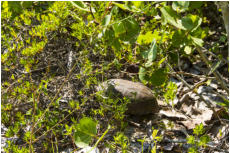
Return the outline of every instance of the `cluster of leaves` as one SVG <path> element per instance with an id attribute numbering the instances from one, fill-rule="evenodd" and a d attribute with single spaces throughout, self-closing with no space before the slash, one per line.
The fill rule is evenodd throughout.
<path id="1" fill-rule="evenodd" d="M 193 146 L 189 148 L 188 152 L 191 153 L 198 153 L 201 148 L 200 147 L 206 148 L 204 147 L 206 147 L 208 142 L 210 141 L 210 137 L 206 134 L 204 134 L 205 132 L 202 122 L 201 124 L 196 126 L 197 127 L 193 129 L 193 134 L 196 136 L 192 136 L 192 135 L 187 138 L 188 145 L 189 144 L 190 144 Z"/>
<path id="2" fill-rule="evenodd" d="M 104 79 L 106 80 L 112 77 L 112 75 L 125 69 L 127 65 L 133 64 L 137 64 L 139 68 L 139 74 L 128 79 L 139 80 L 145 84 L 156 86 L 156 90 L 165 91 L 164 97 L 167 102 L 174 100 L 177 87 L 172 83 L 168 82 L 168 75 L 169 69 L 165 63 L 175 64 L 178 52 L 184 56 L 192 55 L 196 48 L 203 46 L 203 39 L 208 35 L 208 28 L 202 28 L 201 26 L 203 19 L 200 9 L 206 2 L 139 2 L 135 1 L 129 2 L 82 2 L 78 1 L 72 2 L 5 2 L 1 3 L 2 11 L 2 26 L 1 24 L 2 48 L 1 61 L 3 66 L 3 70 L 10 73 L 9 77 L 2 83 L 2 123 L 9 127 L 5 135 L 7 137 L 17 136 L 22 138 L 26 147 L 21 147 L 10 142 L 8 146 L 5 150 L 9 152 L 31 152 L 35 149 L 33 144 L 43 137 L 47 137 L 42 143 L 42 151 L 58 151 L 58 147 L 55 148 L 53 144 L 57 143 L 56 139 L 65 139 L 66 142 L 72 137 L 77 147 L 84 147 L 90 145 L 92 139 L 96 139 L 101 140 L 109 128 L 98 139 L 96 127 L 98 123 L 94 121 L 98 115 L 103 118 L 110 116 L 112 118 L 108 123 L 113 125 L 118 124 L 112 119 L 121 120 L 122 129 L 126 124 L 122 121 L 126 109 L 127 99 L 120 100 L 108 99 L 104 99 L 95 94 L 93 86 Z M 32 71 L 37 69 L 40 62 L 45 59 L 40 57 L 44 52 L 50 41 L 58 39 L 61 34 L 66 35 L 66 39 L 75 41 L 77 59 L 73 69 L 77 66 L 80 68 L 74 76 L 82 85 L 78 90 L 78 100 L 69 101 L 67 109 L 60 109 L 60 99 L 58 90 L 54 97 L 48 91 L 48 85 L 54 76 L 47 74 L 49 71 L 38 81 L 33 80 L 33 75 Z M 127 150 L 129 144 L 128 139 L 123 133 L 117 133 L 114 139 L 115 144 L 120 145 L 123 151 Z M 92 108 L 87 114 L 75 113 L 88 107 L 90 102 L 96 101 L 101 103 L 98 108 Z M 41 101 L 43 96 L 48 97 L 49 105 L 42 106 Z M 28 104 L 33 107 L 22 109 L 19 108 Z M 157 130 L 154 136 L 159 141 L 161 140 L 156 137 Z M 112 112 L 112 117 L 107 114 Z M 84 116 L 91 116 L 91 118 L 83 117 Z"/>

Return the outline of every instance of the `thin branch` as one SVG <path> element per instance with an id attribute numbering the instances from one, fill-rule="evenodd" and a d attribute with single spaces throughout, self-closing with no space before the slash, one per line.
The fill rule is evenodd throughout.
<path id="1" fill-rule="evenodd" d="M 226 91 L 226 92 L 229 96 L 229 88 L 228 90 L 227 86 L 223 80 L 222 78 L 221 80 L 222 77 L 220 73 L 219 73 L 216 69 L 213 73 L 215 77 L 220 84 L 222 88 Z M 202 59 L 205 63 L 207 66 L 207 67 L 211 69 L 211 67 L 207 58 L 205 54 L 202 52 L 200 47 L 197 47 L 197 51 L 198 51 Z"/>
<path id="2" fill-rule="evenodd" d="M 176 77 L 181 81 L 193 92 L 199 96 L 201 100 L 205 102 L 205 103 L 214 113 L 218 118 L 221 123 L 222 123 L 222 122 L 218 114 L 212 106 L 211 106 L 210 102 L 206 101 L 202 95 L 198 94 L 196 90 L 193 90 L 193 86 L 192 88 L 183 78 L 182 79 L 180 75 L 176 74 Z M 168 63 L 167 64 L 171 70 L 171 71 L 175 72 L 171 65 Z"/>

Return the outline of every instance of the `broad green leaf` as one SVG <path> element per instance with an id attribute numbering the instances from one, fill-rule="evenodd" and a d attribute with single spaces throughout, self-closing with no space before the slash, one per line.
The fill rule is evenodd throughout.
<path id="1" fill-rule="evenodd" d="M 132 5 L 133 3 L 130 4 L 130 3 L 126 1 L 126 3 L 125 4 L 114 2 L 112 3 L 114 4 L 120 8 L 127 11 L 136 12 L 140 12 L 141 10 L 136 6 L 139 6 L 139 2 L 135 3 L 137 5 Z"/>
<path id="2" fill-rule="evenodd" d="M 122 20 L 125 30 L 125 32 L 119 35 L 119 39 L 125 42 L 131 43 L 135 42 L 140 32 L 140 27 L 137 21 L 133 18 L 128 18 L 130 19 L 127 19 L 123 21 Z"/>
<path id="3" fill-rule="evenodd" d="M 33 1 L 22 1 L 21 4 L 23 8 L 28 8 L 32 6 L 33 5 Z"/>
<path id="4" fill-rule="evenodd" d="M 189 5 L 189 1 L 174 1 L 172 4 L 172 8 L 176 11 L 181 12 L 186 12 L 184 11 L 188 10 Z"/>
<path id="5" fill-rule="evenodd" d="M 185 18 L 182 18 L 182 24 L 185 29 L 191 31 L 193 29 L 194 25 L 191 19 L 192 18 L 187 17 L 183 17 Z"/>
<path id="6" fill-rule="evenodd" d="M 141 55 L 143 59 L 147 59 L 148 57 L 148 50 L 141 52 Z"/>
<path id="7" fill-rule="evenodd" d="M 191 54 L 192 50 L 193 49 L 189 46 L 185 46 L 184 50 L 186 54 L 189 54 L 187 55 Z"/>
<path id="8" fill-rule="evenodd" d="M 200 8 L 203 4 L 203 1 L 190 1 L 190 4 L 189 9 L 196 9 Z"/>
<path id="9" fill-rule="evenodd" d="M 180 47 L 180 45 L 185 43 L 187 41 L 187 37 L 185 37 L 185 31 L 181 30 L 178 30 L 173 34 L 172 39 L 172 45 L 175 47 Z"/>
<path id="10" fill-rule="evenodd" d="M 124 26 L 124 22 L 117 22 L 119 23 L 115 23 L 113 26 L 113 30 L 114 29 L 116 35 L 118 35 L 122 33 L 125 33 L 126 30 Z"/>
<path id="11" fill-rule="evenodd" d="M 115 36 L 114 31 L 113 29 L 109 28 L 105 28 L 103 31 L 103 35 L 105 38 L 106 39 L 110 41 L 109 43 L 113 43 L 112 42 Z"/>
<path id="12" fill-rule="evenodd" d="M 167 74 L 165 70 L 166 69 L 161 68 L 156 70 L 151 74 L 149 81 L 155 86 L 159 86 L 163 84 L 166 80 L 167 78 Z"/>
<path id="13" fill-rule="evenodd" d="M 154 39 L 151 45 L 151 47 L 148 51 L 148 60 L 146 64 L 145 65 L 146 67 L 150 67 L 151 66 L 153 61 L 156 59 L 157 49 L 156 40 Z"/>
<path id="14" fill-rule="evenodd" d="M 76 126 L 76 132 L 74 134 L 75 143 L 78 147 L 83 148 L 89 146 L 89 142 L 90 143 L 92 138 L 96 135 L 97 131 L 96 127 L 97 123 L 90 118 L 85 117 L 83 118 L 82 118 Z"/>
<path id="15" fill-rule="evenodd" d="M 182 25 L 181 20 L 180 22 L 179 18 L 174 10 L 171 10 L 173 9 L 169 6 L 164 6 L 166 7 L 163 7 L 160 9 L 164 18 L 167 22 L 180 29 L 186 30 Z"/>
<path id="16" fill-rule="evenodd" d="M 104 26 L 108 26 L 110 22 L 111 18 L 111 13 L 110 15 L 106 15 L 102 22 L 103 27 Z"/>
<path id="17" fill-rule="evenodd" d="M 191 36 L 192 39 L 194 44 L 199 46 L 202 47 L 203 45 L 203 40 L 199 38 L 193 37 Z"/>
<path id="18" fill-rule="evenodd" d="M 117 38 L 113 40 L 112 46 L 118 51 L 120 51 L 121 47 L 122 48 L 121 44 Z"/>
<path id="19" fill-rule="evenodd" d="M 145 83 L 147 78 L 147 72 L 145 68 L 144 67 L 140 67 L 139 71 L 138 75 L 139 73 L 139 78 L 141 81 L 141 82 Z"/>
<path id="20" fill-rule="evenodd" d="M 130 9 L 127 5 L 115 2 L 111 2 L 114 4 L 118 7 L 124 10 L 126 10 L 130 11 Z"/>
<path id="21" fill-rule="evenodd" d="M 203 20 L 199 17 L 198 16 L 189 14 L 189 16 L 188 14 L 185 18 L 184 16 L 181 21 L 182 21 L 182 25 L 183 25 L 185 29 L 193 32 L 195 30 L 201 25 L 202 21 Z"/>
<path id="22" fill-rule="evenodd" d="M 89 7 L 88 9 L 87 6 L 84 2 L 80 1 L 70 1 L 72 5 L 83 11 L 91 12 L 90 11 Z"/>
<path id="23" fill-rule="evenodd" d="M 20 14 L 21 13 L 22 13 L 23 8 L 22 10 L 21 2 L 19 1 L 8 1 L 9 10 L 13 12 L 13 16 L 16 16 Z"/>

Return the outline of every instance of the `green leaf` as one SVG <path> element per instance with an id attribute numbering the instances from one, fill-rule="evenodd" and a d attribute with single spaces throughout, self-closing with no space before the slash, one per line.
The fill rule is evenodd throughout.
<path id="1" fill-rule="evenodd" d="M 178 30 L 173 34 L 172 39 L 172 45 L 175 47 L 180 47 L 180 45 L 185 43 L 186 44 L 185 42 L 187 41 L 187 37 L 185 37 L 185 31 L 179 30 Z"/>
<path id="2" fill-rule="evenodd" d="M 194 44 L 199 46 L 202 47 L 203 45 L 203 40 L 199 38 L 193 37 L 191 35 L 192 40 Z"/>
<path id="3" fill-rule="evenodd" d="M 92 137 L 94 137 L 96 135 L 97 131 L 96 127 L 97 123 L 90 118 L 89 118 L 86 117 L 82 118 L 76 126 L 76 132 L 74 134 L 75 143 L 78 147 L 83 148 L 89 146 L 89 144 L 91 141 Z"/>
<path id="4" fill-rule="evenodd" d="M 118 7 L 124 10 L 126 10 L 130 11 L 130 9 L 127 5 L 115 2 L 111 2 L 114 4 Z"/>
<path id="5" fill-rule="evenodd" d="M 112 3 L 114 4 L 118 7 L 126 11 L 136 12 L 140 12 L 141 11 L 138 7 L 142 6 L 141 5 L 141 3 L 139 2 L 133 3 L 132 2 L 130 6 L 130 3 L 126 2 L 125 4 L 123 3 L 124 4 L 120 3 L 114 2 Z M 132 5 L 133 4 L 135 5 Z"/>
<path id="6" fill-rule="evenodd" d="M 189 1 L 174 1 L 172 4 L 172 8 L 176 11 L 181 12 L 186 12 L 184 11 L 188 10 L 189 5 Z"/>
<path id="7" fill-rule="evenodd" d="M 189 136 L 187 139 L 187 143 L 190 144 L 195 144 L 195 137 L 193 136 Z"/>
<path id="8" fill-rule="evenodd" d="M 140 82 L 146 83 L 147 77 L 147 72 L 145 68 L 144 67 L 140 67 L 139 71 L 138 75 L 139 73 L 139 79 L 142 81 Z"/>
<path id="9" fill-rule="evenodd" d="M 203 2 L 201 1 L 190 1 L 190 5 L 189 9 L 196 9 L 200 8 L 203 4 Z"/>
<path id="10" fill-rule="evenodd" d="M 118 51 L 120 51 L 121 47 L 122 48 L 121 44 L 117 38 L 113 40 L 112 46 Z"/>
<path id="11" fill-rule="evenodd" d="M 151 47 L 148 51 L 148 60 L 146 64 L 145 65 L 146 67 L 150 67 L 151 66 L 153 61 L 156 59 L 157 49 L 156 41 L 155 38 L 152 42 Z"/>
<path id="12" fill-rule="evenodd" d="M 111 18 L 111 13 L 110 15 L 106 15 L 102 22 L 103 27 L 104 26 L 108 26 L 110 22 Z"/>
<path id="13" fill-rule="evenodd" d="M 115 36 L 114 31 L 114 30 L 110 28 L 104 28 L 103 35 L 104 36 L 106 40 L 108 40 L 110 44 L 113 42 Z"/>
<path id="14" fill-rule="evenodd" d="M 173 10 L 172 9 L 170 6 L 166 6 L 164 7 L 163 7 L 159 10 L 161 11 L 164 18 L 167 22 L 176 27 L 180 29 L 186 30 L 182 25 L 180 20 L 179 19 L 179 18 L 175 11 Z"/>
<path id="15" fill-rule="evenodd" d="M 187 55 L 191 54 L 192 50 L 193 49 L 189 46 L 185 46 L 184 50 L 186 54 L 189 54 Z"/>
<path id="16" fill-rule="evenodd" d="M 131 3 L 133 3 L 136 8 L 140 8 L 143 4 L 143 1 L 131 1 Z"/>
<path id="17" fill-rule="evenodd" d="M 87 8 L 87 6 L 84 2 L 80 1 L 70 1 L 71 4 L 81 10 L 84 11 L 90 12 L 90 10 L 91 9 Z"/>
<path id="18" fill-rule="evenodd" d="M 202 122 L 200 125 L 195 125 L 197 126 L 193 129 L 193 133 L 198 136 L 204 133 L 205 132 L 203 126 Z"/>
<path id="19" fill-rule="evenodd" d="M 210 75 L 218 68 L 222 61 L 221 60 L 219 61 L 213 66 L 208 74 L 209 75 Z"/>
<path id="20" fill-rule="evenodd" d="M 117 22 L 119 23 L 115 23 L 113 26 L 113 30 L 114 29 L 116 35 L 118 35 L 122 33 L 125 33 L 126 29 L 125 30 L 125 25 L 123 23 L 125 22 Z"/>
<path id="21" fill-rule="evenodd" d="M 149 81 L 155 86 L 159 86 L 163 84 L 166 80 L 167 78 L 167 74 L 165 70 L 166 69 L 161 68 L 156 70 L 151 74 Z"/>
<path id="22" fill-rule="evenodd" d="M 32 6 L 33 5 L 33 1 L 22 1 L 21 4 L 23 8 L 28 8 Z"/>
<path id="23" fill-rule="evenodd" d="M 125 33 L 122 33 L 119 38 L 121 39 L 119 40 L 123 40 L 122 41 L 131 43 L 135 42 L 140 32 L 140 27 L 137 21 L 133 18 L 129 18 L 129 19 L 123 21 L 124 23 L 123 22 L 125 29 Z"/>
<path id="24" fill-rule="evenodd" d="M 182 24 L 186 30 L 188 30 L 192 32 L 196 30 L 201 24 L 202 23 L 202 19 L 199 17 L 198 16 L 189 14 L 189 16 L 188 14 L 185 18 L 184 16 L 181 21 L 182 21 Z"/>
<path id="25" fill-rule="evenodd" d="M 202 146 L 206 147 L 207 143 L 210 141 L 210 137 L 208 135 L 204 135 L 200 137 L 200 142 L 199 140 L 198 146 Z"/>

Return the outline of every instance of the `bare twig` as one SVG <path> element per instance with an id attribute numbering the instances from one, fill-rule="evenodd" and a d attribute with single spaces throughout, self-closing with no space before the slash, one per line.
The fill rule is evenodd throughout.
<path id="1" fill-rule="evenodd" d="M 221 80 L 222 77 L 220 73 L 219 73 L 216 69 L 213 73 L 215 77 L 220 84 L 223 89 L 225 90 L 228 95 L 229 95 L 229 88 L 228 90 L 227 86 L 223 80 L 222 78 Z M 200 47 L 197 47 L 197 51 L 198 51 L 202 59 L 208 67 L 209 68 L 211 69 L 211 67 L 207 58 L 205 54 L 202 52 Z"/>
<path id="2" fill-rule="evenodd" d="M 198 94 L 196 90 L 193 90 L 193 86 L 192 88 L 184 79 L 179 76 L 181 75 L 176 74 L 176 77 L 181 81 L 192 91 L 199 96 L 201 100 L 205 102 L 205 103 L 214 113 L 218 118 L 221 123 L 222 123 L 222 122 L 218 114 L 208 101 L 206 101 L 202 95 Z M 168 62 L 167 64 L 171 70 L 171 71 L 175 72 L 172 67 Z"/>

